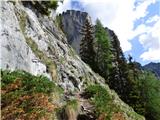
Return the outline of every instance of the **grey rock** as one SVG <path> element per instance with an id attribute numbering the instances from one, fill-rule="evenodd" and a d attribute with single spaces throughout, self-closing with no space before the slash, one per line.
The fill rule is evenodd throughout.
<path id="1" fill-rule="evenodd" d="M 64 32 L 66 35 L 68 42 L 79 55 L 79 53 L 81 40 L 83 36 L 81 33 L 81 30 L 83 26 L 85 23 L 86 19 L 88 19 L 92 25 L 92 23 L 91 18 L 88 13 L 74 10 L 66 10 L 68 11 L 64 12 L 61 14 L 60 15 L 62 19 L 62 28 Z M 113 31 L 106 27 L 105 29 L 106 29 L 107 34 L 109 34 L 110 39 L 113 40 L 113 38 L 111 37 L 113 37 L 111 32 L 113 32 Z M 94 25 L 93 26 L 94 28 Z"/>
<path id="2" fill-rule="evenodd" d="M 89 13 L 83 12 L 72 10 L 68 10 L 65 12 L 63 12 L 61 16 L 62 16 L 62 26 L 63 26 L 62 28 L 66 35 L 68 41 L 71 46 L 75 49 L 77 53 L 79 53 L 80 43 L 80 42 L 82 38 L 82 34 L 81 36 L 80 31 L 85 22 L 86 19 L 90 19 L 88 20 L 91 21 L 91 19 L 89 15 L 87 14 Z"/>
<path id="3" fill-rule="evenodd" d="M 1 52 L 0 63 L 0 68 L 5 69 L 15 70 L 16 69 L 24 70 L 31 73 L 36 75 L 39 74 L 45 74 L 46 72 L 46 66 L 39 61 L 34 61 L 34 60 L 38 59 L 34 54 L 30 48 L 25 41 L 25 39 L 20 29 L 19 23 L 16 16 L 14 8 L 14 5 L 11 3 L 1 2 L 1 6 L 0 9 L 2 10 L 1 15 L 2 15 L 1 19 L 0 34 L 0 41 L 1 49 L 0 54 Z"/>
<path id="4" fill-rule="evenodd" d="M 19 1 L 15 6 L 10 2 L 2 2 L 4 8 L 1 19 L 3 26 L 1 26 L 1 54 L 2 52 L 1 59 L 1 63 L 0 67 L 3 69 L 9 69 L 13 70 L 18 69 L 24 70 L 36 75 L 39 74 L 43 74 L 52 79 L 50 74 L 47 70 L 47 65 L 35 54 L 30 45 L 27 44 L 26 41 L 28 38 L 35 42 L 38 47 L 38 50 L 41 51 L 56 64 L 57 68 L 56 70 L 58 75 L 57 84 L 61 85 L 64 89 L 68 89 L 72 91 L 76 89 L 81 91 L 84 86 L 89 83 L 99 82 L 104 83 L 104 81 L 101 77 L 97 77 L 95 73 L 83 62 L 81 60 L 71 47 L 67 44 L 67 40 L 64 34 L 60 31 L 58 29 L 54 23 L 52 18 L 45 16 L 41 16 L 37 17 L 37 16 L 31 9 L 24 7 Z M 21 21 L 20 15 L 25 17 L 25 21 Z M 22 30 L 21 22 L 24 22 L 25 26 Z M 10 19 L 7 17 L 10 16 Z"/>

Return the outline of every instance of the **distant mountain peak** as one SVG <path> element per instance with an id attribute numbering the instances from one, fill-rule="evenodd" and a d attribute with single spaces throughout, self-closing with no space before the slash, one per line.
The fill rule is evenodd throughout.
<path id="1" fill-rule="evenodd" d="M 142 67 L 146 70 L 148 70 L 152 72 L 160 79 L 160 62 L 158 63 L 151 62 L 147 64 Z"/>

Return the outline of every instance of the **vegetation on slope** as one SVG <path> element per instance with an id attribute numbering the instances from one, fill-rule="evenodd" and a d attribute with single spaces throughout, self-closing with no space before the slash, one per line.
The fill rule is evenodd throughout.
<path id="1" fill-rule="evenodd" d="M 82 28 L 81 33 L 83 36 L 82 41 L 81 39 L 80 50 L 80 55 L 82 60 L 88 64 L 93 68 L 95 67 L 94 63 L 95 64 L 94 60 L 95 62 L 94 57 L 95 59 L 95 53 L 93 47 L 93 39 L 94 41 L 93 32 L 93 27 L 87 18 L 84 25 Z"/>
<path id="2" fill-rule="evenodd" d="M 133 110 L 128 107 L 125 106 L 118 102 L 117 98 L 114 98 L 114 95 L 110 94 L 105 87 L 103 87 L 99 85 L 90 85 L 92 86 L 88 86 L 85 91 L 85 96 L 90 99 L 91 102 L 94 106 L 95 104 L 95 112 L 98 119 L 99 120 L 125 120 L 132 119 L 137 120 L 142 119 L 142 117 L 134 112 Z"/>
<path id="3" fill-rule="evenodd" d="M 131 62 L 127 65 L 129 65 L 129 80 L 131 80 L 131 85 L 130 91 L 128 97 L 129 101 L 125 102 L 127 103 L 134 108 L 135 111 L 140 114 L 145 116 L 147 120 L 159 120 L 160 118 L 160 82 L 153 73 L 139 70 L 136 66 L 134 62 Z"/>
<path id="4" fill-rule="evenodd" d="M 52 103 L 52 94 L 57 92 L 60 93 L 62 92 L 62 89 L 57 87 L 53 82 L 49 81 L 49 79 L 43 76 L 34 76 L 26 72 L 22 71 L 14 71 L 12 72 L 4 70 L 6 71 L 1 70 L 1 79 L 2 77 L 1 84 L 2 88 L 1 95 L 1 104 L 2 120 L 19 119 L 32 119 L 34 120 L 43 119 L 47 120 L 53 117 L 53 113 L 57 105 Z"/>
<path id="5" fill-rule="evenodd" d="M 119 42 L 118 38 L 114 33 L 113 31 L 109 30 L 107 34 L 103 26 L 99 20 L 97 20 L 95 28 L 95 42 L 89 43 L 90 38 L 85 40 L 85 42 L 82 38 L 81 44 L 85 44 L 85 46 L 89 45 L 93 46 L 89 48 L 93 48 L 94 45 L 95 47 L 95 55 L 93 55 L 93 51 L 91 54 L 90 50 L 85 49 L 86 47 L 81 46 L 80 45 L 82 53 L 81 52 L 80 54 L 83 61 L 89 64 L 92 69 L 106 79 L 106 83 L 108 84 L 111 89 L 114 89 L 121 99 L 132 107 L 133 107 L 136 112 L 140 114 L 145 116 L 148 120 L 152 119 L 153 120 L 159 120 L 160 110 L 160 106 L 159 86 L 158 88 L 160 80 L 159 82 L 151 73 L 147 73 L 147 74 L 136 66 L 136 62 L 133 62 L 131 56 L 129 57 L 129 61 L 127 62 L 126 58 L 125 58 Z M 92 59 L 91 57 L 87 57 L 87 61 L 83 59 L 82 52 L 84 54 L 87 56 L 92 56 Z M 102 103 L 98 103 L 98 106 L 105 105 Z M 87 31 L 92 31 L 92 29 L 91 29 Z M 98 101 L 95 101 L 95 105 L 96 103 Z M 82 30 L 84 29 L 83 27 Z M 88 62 L 91 61 L 93 62 Z"/>
<path id="6" fill-rule="evenodd" d="M 109 73 L 112 66 L 111 65 L 112 56 L 111 51 L 111 41 L 109 40 L 109 36 L 105 29 L 104 28 L 101 22 L 99 22 L 101 21 L 97 19 L 96 22 L 95 31 L 96 47 L 96 57 L 94 58 L 95 60 L 96 68 L 94 70 L 97 72 L 101 73 L 100 75 L 104 77 L 106 78 L 104 79 L 108 80 L 108 77 L 110 73 Z M 107 82 L 109 81 L 105 81 Z"/>
<path id="7" fill-rule="evenodd" d="M 160 120 L 160 103 L 159 105 L 160 97 L 159 83 L 152 74 L 144 73 L 139 72 L 141 71 L 135 71 L 136 67 L 128 65 L 119 44 L 118 39 L 114 34 L 113 37 L 113 42 L 109 41 L 109 36 L 105 32 L 105 30 L 101 24 L 97 22 L 96 35 L 98 49 L 94 51 L 94 43 L 92 34 L 91 25 L 89 25 L 87 30 L 83 33 L 85 36 L 82 41 L 81 46 L 82 56 L 84 61 L 89 64 L 92 68 L 106 79 L 106 83 L 118 93 L 122 100 L 123 100 L 135 109 L 135 111 L 143 115 L 145 115 L 148 120 Z M 22 119 L 49 119 L 57 106 L 51 103 L 52 102 L 50 98 L 52 93 L 59 90 L 55 85 L 46 78 L 42 76 L 33 76 L 28 73 L 20 71 L 8 72 L 10 71 L 2 71 L 2 115 L 2 119 L 15 119 L 13 118 Z M 113 102 L 112 104 L 113 99 L 109 94 L 103 87 L 99 86 L 88 86 L 87 91 L 90 95 L 92 103 L 96 106 L 96 113 L 98 118 L 111 119 L 115 120 L 118 118 L 125 119 L 125 115 L 123 114 L 123 110 L 118 108 Z M 54 73 L 55 67 L 52 60 L 47 57 L 43 52 L 39 50 L 37 44 L 30 38 L 26 38 L 27 43 L 35 54 L 42 62 L 46 64 L 48 68 L 50 73 Z M 36 8 L 43 14 L 47 14 L 48 9 L 51 6 L 47 6 L 49 4 L 44 3 L 40 5 L 35 5 L 43 9 Z M 20 25 L 23 33 L 25 32 L 26 22 L 26 16 L 21 14 L 20 19 Z M 72 101 L 67 105 L 73 107 L 77 105 L 76 101 Z M 86 51 L 86 45 L 88 49 Z M 55 76 L 51 77 L 55 79 Z M 47 7 L 45 8 L 45 4 Z M 58 18 L 59 20 L 62 18 Z"/>
<path id="8" fill-rule="evenodd" d="M 55 11 L 58 6 L 58 1 L 56 0 L 49 0 L 47 1 L 22 1 L 23 5 L 26 6 L 32 6 L 40 13 L 45 15 L 49 15 L 50 13 L 49 9 L 54 9 Z"/>
<path id="9" fill-rule="evenodd" d="M 144 72 L 144 73 L 140 75 L 139 81 L 141 82 L 141 86 L 143 93 L 142 95 L 144 100 L 143 102 L 145 103 L 145 115 L 147 120 L 160 120 L 160 82 L 156 77 L 155 75 L 149 72 Z"/>

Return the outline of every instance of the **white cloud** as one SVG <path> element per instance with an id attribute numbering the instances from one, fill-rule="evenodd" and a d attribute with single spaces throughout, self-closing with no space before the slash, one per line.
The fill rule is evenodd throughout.
<path id="1" fill-rule="evenodd" d="M 71 0 L 64 0 L 62 5 L 61 1 L 60 3 L 59 1 L 58 3 L 59 6 L 56 11 L 58 13 L 63 13 L 61 12 L 68 10 L 66 9 L 71 9 Z"/>
<path id="2" fill-rule="evenodd" d="M 150 4 L 151 6 L 151 4 L 156 2 L 156 0 L 143 0 L 145 1 L 141 1 L 138 6 L 135 7 L 134 18 L 135 19 L 137 19 L 142 18 L 146 16 L 148 12 L 147 9 Z"/>
<path id="3" fill-rule="evenodd" d="M 160 18 L 160 16 L 156 15 L 152 17 L 147 20 L 146 23 L 148 23 L 157 22 Z"/>
<path id="4" fill-rule="evenodd" d="M 147 33 L 143 34 L 139 37 L 140 44 L 141 43 L 142 44 L 144 49 L 147 50 L 150 48 L 155 49 L 159 49 L 160 47 L 160 46 L 159 42 L 158 37 L 153 37 L 152 33 L 147 34 Z"/>
<path id="5" fill-rule="evenodd" d="M 102 22 L 103 24 L 113 30 L 117 34 L 121 44 L 121 46 L 124 52 L 132 49 L 132 46 L 130 42 L 132 39 L 138 35 L 144 35 L 145 33 L 148 34 L 144 37 L 148 37 L 148 36 L 155 39 L 160 39 L 156 37 L 158 36 L 153 34 L 159 34 L 155 32 L 158 30 L 156 28 L 152 29 L 152 33 L 150 29 L 153 27 L 149 27 L 145 25 L 147 24 L 142 24 L 137 27 L 135 31 L 134 29 L 134 25 L 135 21 L 146 16 L 148 14 L 147 10 L 148 6 L 156 2 L 156 0 L 109 0 L 74 0 L 81 2 L 81 3 L 86 11 L 90 14 L 94 22 L 98 17 Z M 67 9 L 71 9 L 70 0 L 65 0 L 63 5 L 62 5 L 58 8 L 58 12 L 61 12 L 66 10 Z M 143 46 L 144 46 L 149 43 L 145 41 L 150 41 L 151 43 L 151 39 L 148 38 L 147 40 L 142 40 L 142 36 L 140 41 Z M 150 49 L 150 50 L 148 49 L 154 47 L 154 45 L 148 45 L 150 46 L 144 49 L 148 50 L 150 52 L 154 50 Z M 147 52 L 145 52 L 145 55 L 141 55 L 141 56 L 145 61 L 147 58 Z M 152 21 L 157 21 L 157 17 L 154 18 L 149 20 L 146 22 L 148 23 Z M 137 3 L 135 6 L 135 2 Z M 146 42 L 141 42 L 144 41 Z"/>
<path id="6" fill-rule="evenodd" d="M 143 54 L 139 57 L 143 59 L 143 61 L 149 60 L 150 61 L 156 61 L 160 62 L 160 49 L 155 50 L 153 49 L 149 49 L 148 51 L 143 53 Z"/>
<path id="7" fill-rule="evenodd" d="M 141 43 L 145 49 L 145 52 L 139 57 L 142 58 L 144 61 L 149 60 L 147 61 L 151 60 L 158 61 L 160 62 L 160 37 L 159 33 L 160 29 L 160 16 L 157 20 L 157 17 L 154 16 L 149 20 L 152 21 L 156 18 L 156 21 L 152 27 L 148 26 L 149 27 L 144 28 L 142 32 L 143 34 L 142 33 L 139 37 L 140 44 Z"/>

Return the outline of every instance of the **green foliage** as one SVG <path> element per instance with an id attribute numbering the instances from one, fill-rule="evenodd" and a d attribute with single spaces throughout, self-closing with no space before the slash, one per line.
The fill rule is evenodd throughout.
<path id="1" fill-rule="evenodd" d="M 126 103 L 128 100 L 128 99 L 130 88 L 133 86 L 130 86 L 129 71 L 129 69 L 124 55 L 122 50 L 120 46 L 120 42 L 119 42 L 118 38 L 113 31 L 109 30 L 110 35 L 112 40 L 111 43 L 111 51 L 113 55 L 112 62 L 113 65 L 111 69 L 110 68 L 110 73 L 108 78 L 109 82 L 108 85 L 109 83 L 110 88 L 115 90 L 117 92 L 121 99 L 125 101 Z"/>
<path id="2" fill-rule="evenodd" d="M 145 108 L 146 102 L 143 96 L 142 95 L 144 94 L 142 90 L 142 83 L 140 79 L 139 78 L 140 70 L 139 73 L 136 73 L 136 70 L 130 70 L 129 73 L 130 86 L 129 84 L 130 88 L 130 89 L 127 90 L 129 91 L 128 94 L 129 92 L 127 99 L 128 101 L 125 102 L 127 103 L 132 107 L 133 107 L 136 112 L 142 115 L 145 115 L 145 110 L 146 112 Z"/>
<path id="3" fill-rule="evenodd" d="M 43 14 L 49 15 L 47 14 L 51 13 L 49 11 L 49 9 L 54 9 L 55 11 L 58 6 L 58 1 L 56 0 L 50 0 L 48 1 L 35 2 L 35 5 L 36 7 L 39 11 L 40 12 Z"/>
<path id="4" fill-rule="evenodd" d="M 159 81 L 155 79 L 155 78 L 152 74 L 144 73 L 136 67 L 136 63 L 132 62 L 132 57 L 130 56 L 129 64 L 127 64 L 126 58 L 125 58 L 118 39 L 116 35 L 115 35 L 113 31 L 109 31 L 110 37 L 109 36 L 103 26 L 99 20 L 96 21 L 95 32 L 96 41 L 95 46 L 95 52 L 96 52 L 94 57 L 95 63 L 94 67 L 93 67 L 89 64 L 94 71 L 97 72 L 106 79 L 106 81 L 109 85 L 111 89 L 113 89 L 117 92 L 121 99 L 132 107 L 133 107 L 136 112 L 142 115 L 145 115 L 148 120 L 153 119 L 151 120 L 156 120 L 160 119 L 159 117 L 160 113 L 160 93 L 158 88 L 159 84 Z M 86 91 L 88 97 L 93 97 L 92 101 L 95 105 L 98 112 L 98 115 L 102 113 L 108 109 L 110 109 L 106 106 L 111 103 L 104 101 L 109 99 L 109 97 L 105 93 L 100 86 L 89 86 Z M 87 50 L 85 53 L 89 55 Z M 103 91 L 102 93 L 96 91 Z M 84 58 L 88 58 L 90 57 L 86 57 Z M 99 93 L 101 94 L 99 97 Z M 85 44 L 81 44 L 84 45 L 85 47 Z"/>
<path id="5" fill-rule="evenodd" d="M 99 119 L 108 120 L 125 120 L 129 119 L 123 114 L 127 114 L 128 117 L 134 120 L 141 120 L 142 118 L 143 117 L 139 115 L 133 111 L 127 106 L 126 105 L 122 105 L 118 99 L 114 96 L 116 94 L 110 93 L 109 92 L 106 88 L 101 86 L 102 85 L 95 84 L 97 85 L 92 85 L 88 86 L 85 90 L 85 97 L 90 98 L 91 102 L 95 107 L 95 112 L 97 116 L 95 116 Z"/>
<path id="6" fill-rule="evenodd" d="M 37 76 L 31 75 L 31 74 L 24 71 L 17 70 L 12 72 L 8 71 L 4 70 L 6 71 L 1 70 L 1 75 L 2 81 L 1 79 L 2 87 L 2 92 L 1 97 L 2 97 L 1 101 L 2 105 L 1 104 L 2 114 L 2 120 L 17 119 L 36 119 L 43 118 L 47 119 L 51 118 L 54 108 L 54 104 L 50 101 L 53 93 L 57 93 L 57 91 L 60 95 L 62 90 L 58 87 L 51 81 L 47 78 L 43 76 Z"/>
<path id="7" fill-rule="evenodd" d="M 112 106 L 111 103 L 111 97 L 108 93 L 106 89 L 99 85 L 90 85 L 92 86 L 88 86 L 86 90 L 85 90 L 88 97 L 91 97 L 91 102 L 95 105 L 96 109 L 96 111 L 97 117 L 101 115 L 100 114 L 104 113 L 111 114 L 110 111 Z"/>
<path id="8" fill-rule="evenodd" d="M 101 75 L 107 79 L 109 74 L 109 72 L 112 66 L 111 63 L 112 57 L 111 59 L 112 54 L 110 49 L 111 45 L 109 37 L 105 29 L 101 23 L 100 20 L 97 19 L 95 29 L 95 31 L 96 45 L 97 43 L 96 48 L 97 48 L 96 51 L 96 57 L 95 59 L 97 67 L 96 67 L 95 71 L 99 73 L 101 74 L 99 75 Z"/>
<path id="9" fill-rule="evenodd" d="M 1 76 L 2 82 L 1 80 L 2 85 L 2 89 L 3 88 L 9 84 L 10 84 L 16 81 L 16 78 L 23 78 L 21 77 L 26 78 L 27 76 L 30 77 L 30 74 L 24 71 L 17 70 L 17 71 L 10 72 L 9 70 L 3 70 L 5 71 L 1 70 Z"/>
<path id="10" fill-rule="evenodd" d="M 94 69 L 95 65 L 94 58 L 95 60 L 95 52 L 93 46 L 93 39 L 94 41 L 93 34 L 93 27 L 87 18 L 84 25 L 82 28 L 81 33 L 83 36 L 82 41 L 81 39 L 80 50 L 80 56 L 83 61 L 88 64 L 89 64 L 92 69 Z"/>
<path id="11" fill-rule="evenodd" d="M 66 106 L 73 108 L 75 110 L 77 110 L 78 103 L 76 99 L 68 101 L 67 102 Z"/>
<path id="12" fill-rule="evenodd" d="M 160 81 L 156 78 L 154 74 L 147 72 L 143 72 L 145 73 L 141 74 L 140 79 L 143 93 L 144 101 L 146 102 L 146 106 L 145 107 L 146 111 L 145 115 L 147 119 L 148 120 L 159 120 L 160 118 L 160 86 L 159 88 L 160 84 Z"/>
<path id="13" fill-rule="evenodd" d="M 41 92 L 49 95 L 51 93 L 57 88 L 53 82 L 49 81 L 49 79 L 43 76 L 34 76 L 29 73 L 28 73 L 24 71 L 12 71 L 14 72 L 6 71 L 1 71 L 2 79 L 2 89 L 6 87 L 8 85 L 15 82 L 19 78 L 22 83 L 22 85 L 20 91 L 25 91 L 23 92 L 27 91 L 29 93 L 41 93 Z"/>
<path id="14" fill-rule="evenodd" d="M 58 1 L 56 0 L 49 0 L 47 1 L 23 1 L 21 2 L 25 5 L 32 5 L 36 10 L 42 14 L 47 15 L 51 14 L 50 13 L 49 9 L 54 9 L 55 11 L 58 6 Z"/>
<path id="15" fill-rule="evenodd" d="M 46 7 L 56 10 L 56 9 L 58 6 L 58 1 L 56 0 L 51 0 L 49 1 L 43 1 L 42 4 L 43 2 L 46 6 Z"/>
<path id="16" fill-rule="evenodd" d="M 131 107 L 133 107 L 136 112 L 140 114 L 145 116 L 147 120 L 159 120 L 160 118 L 160 82 L 153 74 L 149 72 L 143 71 L 138 70 L 135 65 L 137 63 L 130 62 L 129 65 L 129 76 L 128 80 L 130 80 L 129 83 L 130 81 L 129 87 L 130 85 L 130 89 L 128 89 L 129 93 L 127 97 L 128 99 L 129 100 L 124 102 L 128 103 Z"/>

